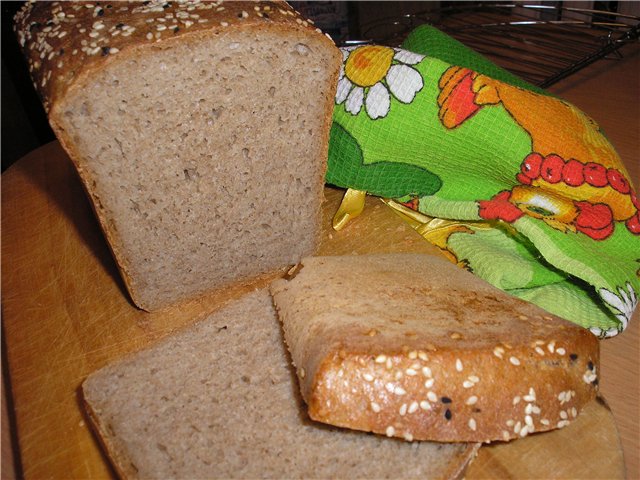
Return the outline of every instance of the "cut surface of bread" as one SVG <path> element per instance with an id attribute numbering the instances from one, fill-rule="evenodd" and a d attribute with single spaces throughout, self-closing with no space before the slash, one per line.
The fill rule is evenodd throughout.
<path id="1" fill-rule="evenodd" d="M 302 407 L 294 372 L 282 338 L 282 332 L 267 290 L 259 290 L 232 302 L 210 317 L 148 349 L 102 369 L 90 376 L 82 386 L 83 396 L 91 419 L 119 474 L 128 478 L 454 478 L 459 475 L 475 453 L 477 444 L 410 443 L 332 427 L 309 420 Z"/>
<path id="2" fill-rule="evenodd" d="M 508 440 L 568 425 L 597 391 L 598 341 L 589 331 L 551 315 L 534 305 L 512 297 L 444 259 L 430 255 L 408 254 L 382 254 L 357 256 L 304 258 L 294 278 L 274 281 L 271 290 L 297 372 L 302 395 L 311 418 L 334 425 L 410 439 L 445 441 L 478 441 Z"/>
<path id="3" fill-rule="evenodd" d="M 85 4 L 44 2 L 33 7 L 20 24 L 34 79 L 49 78 L 40 85 L 53 129 L 80 173 L 134 303 L 145 310 L 155 310 L 216 288 L 280 270 L 314 252 L 319 241 L 321 206 L 332 106 L 342 54 L 328 38 L 308 25 L 283 2 L 261 4 L 198 2 L 155 2 L 87 8 Z M 38 60 L 42 42 L 51 46 L 43 61 Z M 55 35 L 40 31 L 48 25 Z"/>

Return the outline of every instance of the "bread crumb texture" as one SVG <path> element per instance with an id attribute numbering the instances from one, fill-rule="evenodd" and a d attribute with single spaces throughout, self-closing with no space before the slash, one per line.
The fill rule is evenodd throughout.
<path id="1" fill-rule="evenodd" d="M 86 187 L 135 304 L 150 311 L 210 290 L 282 269 L 314 251 L 318 242 L 321 201 L 333 98 L 341 57 L 334 44 L 283 2 L 150 2 L 46 2 L 27 5 L 17 16 L 17 32 L 57 136 L 75 164 Z"/>
<path id="2" fill-rule="evenodd" d="M 520 438 L 529 434 L 567 426 L 586 403 L 594 398 L 598 388 L 598 339 L 588 331 L 552 315 L 538 307 L 508 295 L 443 259 L 428 255 L 392 254 L 345 257 L 319 257 L 303 259 L 303 266 L 293 280 L 277 280 L 271 288 L 294 364 L 306 373 L 298 379 L 311 417 L 326 423 L 411 440 L 487 442 Z"/>
<path id="3" fill-rule="evenodd" d="M 411 443 L 332 427 L 311 421 L 304 413 L 293 371 L 269 294 L 263 290 L 247 295 L 207 319 L 158 345 L 93 374 L 83 385 L 83 393 L 95 423 L 118 470 L 129 478 L 443 478 L 450 478 L 460 472 L 474 451 L 475 446 L 460 444 Z"/>

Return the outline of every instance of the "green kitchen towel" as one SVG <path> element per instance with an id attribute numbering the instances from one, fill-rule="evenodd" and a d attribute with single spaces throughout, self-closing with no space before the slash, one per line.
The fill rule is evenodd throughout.
<path id="1" fill-rule="evenodd" d="M 638 302 L 640 287 L 640 220 L 638 197 L 619 156 L 593 120 L 573 106 L 521 80 L 433 27 L 421 26 L 411 33 L 401 49 L 376 44 L 342 48 L 344 60 L 336 95 L 329 150 L 327 183 L 381 197 L 456 264 L 473 272 L 495 286 L 587 328 L 600 337 L 610 337 L 625 329 Z M 363 195 L 347 195 L 341 209 L 342 223 L 359 207 L 345 203 L 362 202 Z"/>

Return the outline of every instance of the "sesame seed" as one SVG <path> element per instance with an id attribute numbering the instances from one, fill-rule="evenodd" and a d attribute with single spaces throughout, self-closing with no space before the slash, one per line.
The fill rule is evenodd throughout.
<path id="1" fill-rule="evenodd" d="M 375 359 L 375 363 L 382 363 L 386 362 L 387 358 L 386 356 L 381 354 L 382 355 L 378 355 Z"/>
<path id="2" fill-rule="evenodd" d="M 537 405 L 533 405 L 532 409 L 532 413 L 538 415 L 541 413 L 541 409 Z"/>
<path id="3" fill-rule="evenodd" d="M 513 427 L 515 423 L 515 421 L 511 419 L 510 419 L 506 421 L 506 425 L 510 427 Z"/>
<path id="4" fill-rule="evenodd" d="M 405 432 L 403 435 L 404 439 L 407 441 L 412 442 L 413 440 L 413 435 L 409 432 Z"/>
<path id="5" fill-rule="evenodd" d="M 474 383 L 478 383 L 480 381 L 479 377 L 475 376 L 476 375 L 472 375 L 468 377 L 468 381 L 469 380 Z"/>
<path id="6" fill-rule="evenodd" d="M 512 401 L 513 405 L 514 405 L 518 404 L 521 400 L 521 397 L 519 396 L 515 396 Z"/>
<path id="7" fill-rule="evenodd" d="M 560 347 L 556 349 L 556 353 L 561 356 L 564 356 L 566 352 L 566 350 L 564 348 Z"/>
<path id="8" fill-rule="evenodd" d="M 535 350 L 539 355 L 544 356 L 545 354 L 544 350 L 541 347 L 537 346 L 536 345 Z"/>
<path id="9" fill-rule="evenodd" d="M 450 334 L 450 338 L 455 340 L 463 338 L 462 337 L 462 335 L 458 332 L 453 332 Z"/>
<path id="10" fill-rule="evenodd" d="M 543 418 L 543 419 L 540 420 L 540 423 L 546 426 L 548 426 L 550 423 L 548 419 Z"/>
<path id="11" fill-rule="evenodd" d="M 474 384 L 473 382 L 469 380 L 465 380 L 462 385 L 466 389 L 471 388 L 475 385 Z"/>
<path id="12" fill-rule="evenodd" d="M 470 420 L 469 418 L 468 424 L 469 428 L 473 431 L 476 431 L 477 425 L 475 419 L 471 418 Z"/>
<path id="13" fill-rule="evenodd" d="M 416 359 L 418 355 L 417 351 L 413 350 L 415 351 L 410 351 L 408 354 L 408 358 L 411 359 Z"/>
<path id="14" fill-rule="evenodd" d="M 494 348 L 493 353 L 495 356 L 501 359 L 503 358 L 504 349 L 498 346 Z"/>
<path id="15" fill-rule="evenodd" d="M 555 341 L 551 341 L 547 346 L 547 348 L 550 353 L 554 353 L 555 347 Z"/>
<path id="16" fill-rule="evenodd" d="M 431 410 L 431 406 L 430 403 L 424 400 L 422 401 L 420 401 L 419 405 L 422 410 Z"/>
<path id="17" fill-rule="evenodd" d="M 379 413 L 381 410 L 381 408 L 379 404 L 375 402 L 372 401 L 370 404 L 371 408 L 375 413 Z"/>
<path id="18" fill-rule="evenodd" d="M 438 397 L 437 396 L 433 391 L 429 391 L 427 394 L 427 396 L 428 400 L 432 402 L 436 402 L 438 401 Z"/>
<path id="19" fill-rule="evenodd" d="M 408 409 L 408 413 L 413 413 L 417 411 L 419 407 L 419 403 L 416 401 L 414 401 L 409 405 Z"/>
<path id="20" fill-rule="evenodd" d="M 222 27 L 226 27 L 229 26 L 229 23 L 224 21 L 221 21 L 220 24 Z"/>
<path id="21" fill-rule="evenodd" d="M 300 370 L 300 376 L 303 380 L 305 378 L 306 374 L 306 373 L 305 369 L 301 367 Z"/>
<path id="22" fill-rule="evenodd" d="M 529 427 L 530 426 L 526 425 L 522 427 L 519 433 L 520 437 L 525 437 L 529 432 Z"/>
<path id="23" fill-rule="evenodd" d="M 243 10 L 241 13 L 241 18 L 245 19 L 248 18 L 249 14 L 245 11 Z"/>
<path id="24" fill-rule="evenodd" d="M 502 436 L 504 441 L 508 441 L 510 439 L 510 435 L 508 431 L 504 430 L 502 432 Z"/>
<path id="25" fill-rule="evenodd" d="M 473 405 L 477 403 L 478 399 L 478 397 L 476 396 L 469 396 L 465 403 L 467 405 Z"/>
<path id="26" fill-rule="evenodd" d="M 560 418 L 563 419 L 567 419 L 568 417 L 567 412 L 563 410 L 562 409 L 559 413 Z"/>
<path id="27" fill-rule="evenodd" d="M 531 416 L 530 415 L 526 415 L 525 418 L 525 423 L 530 427 L 534 426 L 533 425 L 533 420 Z"/>
<path id="28" fill-rule="evenodd" d="M 400 380 L 403 376 L 403 375 L 402 371 L 397 371 L 394 376 L 395 380 Z"/>
<path id="29" fill-rule="evenodd" d="M 561 428 L 563 428 L 570 424 L 571 423 L 567 420 L 562 420 L 558 422 L 556 426 L 560 429 Z"/>
<path id="30" fill-rule="evenodd" d="M 386 390 L 393 394 L 395 387 L 393 384 L 393 383 L 390 382 L 385 385 Z"/>
<path id="31" fill-rule="evenodd" d="M 532 413 L 533 408 L 533 404 L 529 403 L 528 402 L 525 408 L 525 413 L 528 415 Z"/>
<path id="32" fill-rule="evenodd" d="M 158 30 L 156 31 L 163 31 L 167 29 L 167 26 L 163 24 L 159 24 L 161 25 L 157 25 L 156 29 Z"/>
<path id="33" fill-rule="evenodd" d="M 521 422 L 519 421 L 515 424 L 514 428 L 514 432 L 515 434 L 519 434 L 519 433 L 522 428 Z"/>
<path id="34" fill-rule="evenodd" d="M 432 378 L 428 379 L 427 379 L 424 384 L 425 388 L 429 389 L 430 388 L 434 385 L 435 380 Z"/>
<path id="35" fill-rule="evenodd" d="M 405 371 L 406 375 L 410 376 L 414 376 L 417 375 L 418 372 L 415 370 L 411 368 L 410 368 Z"/>
<path id="36" fill-rule="evenodd" d="M 418 356 L 421 360 L 426 361 L 428 360 L 428 357 L 426 353 L 422 351 L 420 351 L 419 353 L 418 351 Z"/>
<path id="37" fill-rule="evenodd" d="M 574 407 L 572 407 L 570 411 L 572 417 L 577 417 L 577 409 Z"/>
<path id="38" fill-rule="evenodd" d="M 146 34 L 147 41 L 148 40 L 152 40 L 153 38 L 153 34 L 150 32 Z"/>
<path id="39" fill-rule="evenodd" d="M 521 364 L 520 363 L 519 359 L 514 356 L 511 356 L 509 359 L 510 363 L 517 366 Z"/>
<path id="40" fill-rule="evenodd" d="M 463 368 L 463 367 L 462 363 L 460 359 L 456 359 L 456 369 L 458 372 L 462 372 Z"/>
<path id="41" fill-rule="evenodd" d="M 374 376 L 369 373 L 365 373 L 364 375 L 363 373 L 363 377 L 366 381 L 370 382 L 374 380 Z"/>
<path id="42" fill-rule="evenodd" d="M 406 394 L 406 390 L 405 390 L 401 387 L 400 386 L 396 386 L 394 390 L 394 394 L 401 396 Z"/>
<path id="43" fill-rule="evenodd" d="M 403 416 L 407 413 L 407 409 L 408 407 L 406 403 L 403 403 L 399 409 L 399 415 L 401 416 Z"/>
<path id="44" fill-rule="evenodd" d="M 392 437 L 395 433 L 395 428 L 392 426 L 388 426 L 385 432 L 388 437 Z"/>
<path id="45" fill-rule="evenodd" d="M 393 366 L 391 358 L 390 357 L 386 359 L 385 365 L 387 369 L 391 369 Z"/>
<path id="46" fill-rule="evenodd" d="M 430 368 L 426 366 L 422 368 L 422 372 L 425 377 L 432 377 L 432 372 Z"/>

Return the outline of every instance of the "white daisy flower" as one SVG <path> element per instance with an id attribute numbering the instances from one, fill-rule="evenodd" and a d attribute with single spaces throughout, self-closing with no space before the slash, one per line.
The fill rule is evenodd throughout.
<path id="1" fill-rule="evenodd" d="M 424 59 L 424 55 L 420 55 L 415 53 L 400 49 L 376 45 L 363 46 L 342 48 L 343 62 L 340 72 L 336 95 L 336 104 L 340 105 L 344 103 L 346 111 L 354 115 L 359 114 L 363 106 L 369 117 L 373 120 L 384 117 L 389 113 L 392 96 L 402 103 L 410 104 L 424 85 L 422 77 L 418 71 L 411 67 Z"/>
<path id="2" fill-rule="evenodd" d="M 604 288 L 601 288 L 598 292 L 600 296 L 615 313 L 617 319 L 621 322 L 622 330 L 626 328 L 633 313 L 638 304 L 638 298 L 631 284 L 627 282 L 626 287 L 618 287 L 618 291 L 619 295 Z"/>

